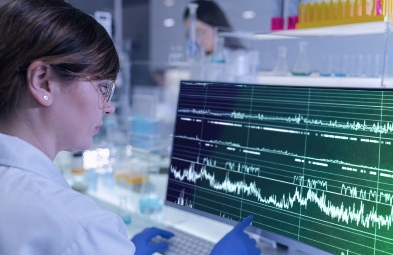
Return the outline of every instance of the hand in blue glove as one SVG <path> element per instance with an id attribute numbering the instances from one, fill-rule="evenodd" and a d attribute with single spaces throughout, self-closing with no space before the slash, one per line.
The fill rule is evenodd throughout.
<path id="1" fill-rule="evenodd" d="M 225 255 L 229 254 L 234 255 L 261 255 L 261 250 L 256 247 L 256 241 L 248 236 L 247 234 L 243 232 L 246 227 L 249 226 L 253 219 L 253 216 L 249 216 L 241 222 L 236 225 L 231 232 L 230 232 L 219 241 L 214 247 L 210 254 L 211 255 Z"/>
<path id="2" fill-rule="evenodd" d="M 171 232 L 156 228 L 152 227 L 153 228 L 149 228 L 145 229 L 140 233 L 134 236 L 131 241 L 133 242 L 136 248 L 136 250 L 135 255 L 150 255 L 156 252 L 159 252 L 164 250 L 168 248 L 168 243 L 164 242 L 162 242 L 154 244 L 150 244 L 151 239 L 157 236 L 161 236 L 165 238 L 169 238 L 174 236 L 175 235 Z"/>

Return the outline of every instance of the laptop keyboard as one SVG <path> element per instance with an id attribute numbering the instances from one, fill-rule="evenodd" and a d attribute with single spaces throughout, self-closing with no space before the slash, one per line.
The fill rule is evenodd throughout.
<path id="1" fill-rule="evenodd" d="M 175 236 L 169 239 L 167 239 L 160 237 L 156 237 L 152 239 L 151 243 L 155 243 L 163 241 L 167 241 L 169 245 L 168 249 L 160 253 L 164 255 L 208 255 L 213 248 L 214 244 L 208 241 L 195 236 L 173 228 L 165 228 L 169 231 L 174 232 Z"/>

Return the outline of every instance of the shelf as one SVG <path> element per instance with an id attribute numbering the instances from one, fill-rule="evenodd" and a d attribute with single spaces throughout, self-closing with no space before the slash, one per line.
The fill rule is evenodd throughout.
<path id="1" fill-rule="evenodd" d="M 254 34 L 254 39 L 259 40 L 273 40 L 288 39 L 300 37 L 313 36 L 346 36 L 365 35 L 369 35 L 384 34 L 388 23 L 381 21 L 371 22 L 352 24 L 334 26 L 315 28 L 304 29 L 284 30 L 270 33 L 266 34 L 258 33 Z"/>
<path id="2" fill-rule="evenodd" d="M 306 76 L 290 76 L 292 75 L 284 76 L 274 76 L 270 73 L 260 73 L 258 76 L 258 84 L 264 85 L 280 85 L 303 86 L 328 87 L 342 87 L 373 88 L 377 88 L 381 87 L 381 78 L 363 77 L 337 77 L 333 76 L 329 77 L 322 77 L 318 75 Z"/>

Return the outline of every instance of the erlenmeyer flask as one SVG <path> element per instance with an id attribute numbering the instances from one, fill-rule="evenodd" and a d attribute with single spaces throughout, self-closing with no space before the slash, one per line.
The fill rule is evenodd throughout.
<path id="1" fill-rule="evenodd" d="M 291 72 L 293 75 L 300 76 L 307 76 L 311 74 L 310 62 L 309 61 L 307 50 L 308 43 L 302 40 L 299 44 L 299 51 L 297 56 L 293 67 Z"/>
<path id="2" fill-rule="evenodd" d="M 273 70 L 273 74 L 279 76 L 283 76 L 287 75 L 289 70 L 288 71 L 287 58 L 287 48 L 283 46 L 279 47 L 278 48 L 278 57 L 275 66 Z"/>

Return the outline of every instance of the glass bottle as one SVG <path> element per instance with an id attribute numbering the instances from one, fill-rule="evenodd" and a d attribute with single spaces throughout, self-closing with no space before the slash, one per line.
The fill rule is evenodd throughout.
<path id="1" fill-rule="evenodd" d="M 305 41 L 301 41 L 299 44 L 299 51 L 297 56 L 293 67 L 291 71 L 292 74 L 298 76 L 307 76 L 311 74 L 311 69 L 308 55 L 307 50 L 308 43 Z"/>
<path id="2" fill-rule="evenodd" d="M 198 46 L 197 42 L 196 27 L 196 22 L 197 18 L 196 13 L 198 6 L 198 4 L 194 3 L 190 3 L 189 5 L 188 3 L 189 15 L 189 31 L 186 51 L 188 60 L 195 60 L 197 57 Z"/>
<path id="3" fill-rule="evenodd" d="M 72 174 L 72 183 L 71 188 L 79 192 L 84 193 L 87 191 L 87 184 L 85 178 L 85 170 L 83 166 L 83 152 L 79 151 L 73 153 L 73 159 L 71 172 Z"/>
<path id="4" fill-rule="evenodd" d="M 289 68 L 288 70 L 287 57 L 287 49 L 285 46 L 281 46 L 279 47 L 278 48 L 278 57 L 273 70 L 273 74 L 279 76 L 284 76 L 288 74 Z"/>

